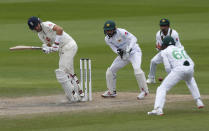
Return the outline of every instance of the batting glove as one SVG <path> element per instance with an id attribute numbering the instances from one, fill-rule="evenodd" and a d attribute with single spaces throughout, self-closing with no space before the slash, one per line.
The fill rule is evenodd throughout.
<path id="1" fill-rule="evenodd" d="M 55 52 L 59 50 L 59 45 L 53 44 L 51 48 L 51 51 Z"/>
<path id="2" fill-rule="evenodd" d="M 45 54 L 48 54 L 52 52 L 51 48 L 52 49 L 51 47 L 43 47 L 42 50 Z"/>

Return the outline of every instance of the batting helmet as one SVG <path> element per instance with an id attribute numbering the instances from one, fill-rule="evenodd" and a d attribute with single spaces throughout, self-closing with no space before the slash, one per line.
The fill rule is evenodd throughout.
<path id="1" fill-rule="evenodd" d="M 28 21 L 28 25 L 31 30 L 35 30 L 34 29 L 37 25 L 41 23 L 41 20 L 37 17 L 33 16 L 29 18 Z"/>

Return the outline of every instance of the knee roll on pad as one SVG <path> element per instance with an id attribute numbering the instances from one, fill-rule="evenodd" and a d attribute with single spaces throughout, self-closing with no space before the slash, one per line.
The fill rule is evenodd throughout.
<path id="1" fill-rule="evenodd" d="M 74 90 L 74 88 L 68 77 L 68 76 L 64 71 L 60 69 L 56 69 L 55 71 L 56 75 L 56 77 L 59 83 L 60 82 L 62 86 L 62 88 L 63 88 L 67 98 L 71 101 L 74 101 L 75 100 L 73 92 Z"/>
<path id="2" fill-rule="evenodd" d="M 140 69 L 142 68 L 136 68 L 138 69 L 134 69 L 134 73 L 136 74 L 140 74 L 145 73 Z"/>
<path id="3" fill-rule="evenodd" d="M 55 72 L 57 80 L 61 83 L 65 82 L 69 80 L 67 75 L 64 71 L 60 69 L 56 69 Z"/>

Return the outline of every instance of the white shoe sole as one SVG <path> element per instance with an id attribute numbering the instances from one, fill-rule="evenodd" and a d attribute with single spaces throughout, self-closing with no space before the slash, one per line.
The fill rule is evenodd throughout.
<path id="1" fill-rule="evenodd" d="M 163 116 L 164 114 L 153 113 L 151 112 L 147 112 L 147 114 L 151 116 L 151 115 L 154 116 Z"/>
<path id="2" fill-rule="evenodd" d="M 100 95 L 104 98 L 114 98 L 118 95 L 111 96 L 108 96 Z"/>
<path id="3" fill-rule="evenodd" d="M 146 114 L 150 115 L 163 116 L 165 114 L 161 113 L 159 114 L 157 113 L 149 112 Z"/>
<path id="4" fill-rule="evenodd" d="M 145 82 L 148 84 L 155 84 L 157 82 Z"/>

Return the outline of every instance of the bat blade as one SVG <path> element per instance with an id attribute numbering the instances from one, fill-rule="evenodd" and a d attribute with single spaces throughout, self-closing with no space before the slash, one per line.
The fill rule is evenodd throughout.
<path id="1" fill-rule="evenodd" d="M 10 51 L 23 50 L 41 50 L 42 48 L 43 47 L 33 46 L 17 46 L 9 48 L 10 50 Z"/>

